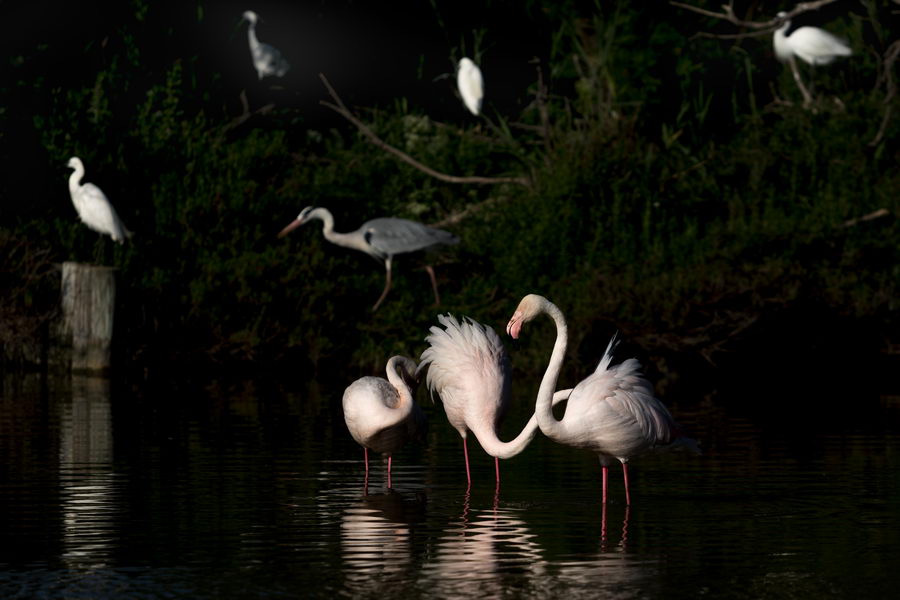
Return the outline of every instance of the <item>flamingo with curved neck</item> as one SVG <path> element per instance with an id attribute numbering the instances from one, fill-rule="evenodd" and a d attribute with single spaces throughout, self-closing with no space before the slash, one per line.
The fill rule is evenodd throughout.
<path id="1" fill-rule="evenodd" d="M 388 361 L 386 367 L 387 380 L 379 377 L 367 376 L 355 381 L 346 388 L 342 400 L 345 422 L 354 440 L 364 447 L 366 482 L 369 474 L 368 449 L 388 455 L 388 488 L 392 488 L 391 477 L 392 454 L 398 450 L 410 439 L 423 438 L 427 426 L 425 415 L 413 400 L 416 368 L 415 362 L 407 357 L 393 356 Z"/>
<path id="2" fill-rule="evenodd" d="M 432 393 L 437 392 L 442 400 L 448 420 L 462 437 L 468 486 L 472 486 L 467 447 L 467 435 L 470 430 L 487 453 L 495 458 L 496 484 L 500 483 L 499 458 L 508 459 L 522 452 L 534 438 L 539 428 L 537 417 L 533 415 L 522 430 L 513 440 L 506 442 L 499 439 L 497 431 L 510 402 L 510 364 L 508 355 L 499 337 L 492 328 L 466 317 L 461 323 L 450 314 L 437 316 L 444 329 L 433 325 L 426 339 L 430 346 L 421 354 L 419 372 L 427 368 L 426 384 Z M 560 402 L 568 397 L 571 389 L 551 394 L 551 404 Z"/>
<path id="3" fill-rule="evenodd" d="M 553 390 L 556 385 L 567 345 L 567 325 L 562 312 L 557 306 L 542 296 L 531 294 L 522 299 L 507 326 L 507 333 L 516 340 L 525 324 L 541 314 L 547 314 L 556 324 L 557 336 L 548 366 L 542 379 L 536 400 L 535 415 L 540 429 L 547 437 L 561 444 L 591 450 L 598 455 L 602 467 L 603 503 L 607 501 L 608 468 L 616 459 L 622 463 L 626 498 L 626 503 L 630 505 L 630 495 L 627 464 L 628 460 L 652 450 L 682 446 L 699 454 L 696 441 L 685 437 L 667 409 L 654 395 L 652 387 L 640 371 L 641 365 L 636 359 L 630 358 L 615 366 L 610 365 L 617 340 L 613 336 L 595 371 L 572 390 L 562 419 L 556 419 L 551 410 Z"/>

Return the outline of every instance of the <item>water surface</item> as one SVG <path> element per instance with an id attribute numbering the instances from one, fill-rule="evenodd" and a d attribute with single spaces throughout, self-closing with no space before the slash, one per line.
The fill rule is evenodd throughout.
<path id="1" fill-rule="evenodd" d="M 503 484 L 495 488 L 492 461 L 472 442 L 473 486 L 467 493 L 459 437 L 423 390 L 417 396 L 432 421 L 427 445 L 404 448 L 394 459 L 393 489 L 385 489 L 385 462 L 376 457 L 366 484 L 361 451 L 343 427 L 339 390 L 312 386 L 300 392 L 252 382 L 116 387 L 96 377 L 49 380 L 33 376 L 4 379 L 0 408 L 0 598 L 429 597 L 697 598 L 892 597 L 900 578 L 900 399 L 889 396 L 847 399 L 855 410 L 812 418 L 805 411 L 751 410 L 723 391 L 688 400 L 665 398 L 682 425 L 703 443 L 704 456 L 653 455 L 631 463 L 633 506 L 625 506 L 619 470 L 611 470 L 611 503 L 601 506 L 597 459 L 540 437 L 520 456 L 501 463 Z M 509 414 L 502 437 L 510 439 L 528 416 L 522 404 Z M 819 402 L 825 411 L 840 403 Z"/>

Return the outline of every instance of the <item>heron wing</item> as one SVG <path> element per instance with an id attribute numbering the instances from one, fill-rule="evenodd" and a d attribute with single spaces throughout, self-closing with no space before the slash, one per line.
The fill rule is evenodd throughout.
<path id="1" fill-rule="evenodd" d="M 833 61 L 836 56 L 849 56 L 852 52 L 845 42 L 836 36 L 822 29 L 813 27 L 800 27 L 791 34 L 788 38 L 790 44 L 795 53 L 808 62 L 815 64 L 827 64 Z"/>
<path id="2" fill-rule="evenodd" d="M 449 232 L 427 226 L 417 222 L 398 218 L 379 218 L 367 222 L 362 227 L 367 243 L 382 256 L 389 256 L 421 250 L 440 244 L 455 244 L 459 242 L 459 238 Z"/>

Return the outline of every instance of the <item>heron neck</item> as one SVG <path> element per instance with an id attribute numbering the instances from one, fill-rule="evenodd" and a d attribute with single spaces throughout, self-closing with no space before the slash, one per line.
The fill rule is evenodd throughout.
<path id="1" fill-rule="evenodd" d="M 557 335 L 549 363 L 541 382 L 536 400 L 535 415 L 538 424 L 542 432 L 548 437 L 557 441 L 563 440 L 565 436 L 565 429 L 561 421 L 557 420 L 552 412 L 552 407 L 555 389 L 567 346 L 567 325 L 560 309 L 548 300 L 544 299 L 540 310 L 551 317 L 556 324 Z"/>
<path id="2" fill-rule="evenodd" d="M 259 42 L 256 35 L 255 30 L 255 21 L 250 21 L 248 28 L 248 40 L 250 45 L 253 50 L 259 47 Z"/>
<path id="3" fill-rule="evenodd" d="M 325 208 L 316 208 L 309 214 L 308 219 L 320 219 L 323 223 L 322 230 L 323 236 L 330 242 L 343 247 L 359 250 L 371 254 L 371 249 L 364 239 L 364 232 L 358 230 L 353 232 L 347 233 L 336 232 L 334 229 L 334 219 L 330 211 Z"/>

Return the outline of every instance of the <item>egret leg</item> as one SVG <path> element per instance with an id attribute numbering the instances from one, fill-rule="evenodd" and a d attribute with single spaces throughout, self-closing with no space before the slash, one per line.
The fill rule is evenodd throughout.
<path id="1" fill-rule="evenodd" d="M 440 305 L 440 298 L 437 285 L 435 273 L 433 268 L 429 265 L 425 265 L 425 269 L 429 275 L 431 283 L 433 290 L 435 301 L 435 306 Z"/>
<path id="2" fill-rule="evenodd" d="M 605 505 L 607 501 L 608 479 L 608 468 L 605 464 L 601 466 L 602 476 L 602 503 Z"/>
<path id="3" fill-rule="evenodd" d="M 624 479 L 625 490 L 626 496 L 626 505 L 630 506 L 630 499 L 629 482 L 627 465 L 626 463 L 622 463 Z"/>
<path id="4" fill-rule="evenodd" d="M 809 106 L 812 102 L 812 97 L 810 93 L 804 85 L 801 79 L 799 71 L 795 60 L 793 56 L 788 60 L 794 79 L 804 98 L 804 106 Z"/>
<path id="5" fill-rule="evenodd" d="M 104 244 L 103 236 L 98 234 L 97 240 L 95 244 L 94 255 L 94 260 L 95 264 L 99 265 L 103 265 L 105 261 Z"/>
<path id="6" fill-rule="evenodd" d="M 463 438 L 464 452 L 465 464 L 467 479 L 468 487 L 471 488 L 471 479 L 469 462 L 467 448 L 466 438 Z"/>
<path id="7" fill-rule="evenodd" d="M 392 462 L 392 457 L 390 454 L 388 457 L 388 463 L 387 472 L 388 476 L 387 487 L 392 490 L 391 470 Z"/>
<path id="8" fill-rule="evenodd" d="M 382 293 L 376 302 L 372 309 L 373 312 L 377 311 L 383 301 L 386 297 L 391 286 L 391 259 L 392 258 L 388 257 L 385 262 L 386 272 L 386 280 L 384 289 Z"/>

